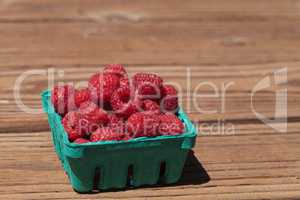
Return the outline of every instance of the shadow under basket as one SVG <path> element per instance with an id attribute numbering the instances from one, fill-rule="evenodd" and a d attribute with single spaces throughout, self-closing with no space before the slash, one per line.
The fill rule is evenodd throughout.
<path id="1" fill-rule="evenodd" d="M 178 112 L 178 117 L 185 125 L 185 133 L 180 135 L 172 136 L 159 136 L 151 138 L 142 137 L 133 139 L 126 141 L 110 141 L 79 144 L 71 143 L 68 139 L 67 135 L 61 123 L 61 116 L 55 112 L 50 99 L 51 92 L 48 89 L 41 94 L 43 107 L 48 116 L 48 120 L 52 133 L 52 138 L 55 149 L 64 169 L 68 176 L 74 190 L 81 193 L 88 193 L 96 190 L 119 189 L 130 187 L 136 187 L 144 185 L 165 184 L 169 184 L 176 183 L 180 178 L 188 152 L 194 146 L 196 137 L 196 130 L 192 123 L 181 109 Z"/>

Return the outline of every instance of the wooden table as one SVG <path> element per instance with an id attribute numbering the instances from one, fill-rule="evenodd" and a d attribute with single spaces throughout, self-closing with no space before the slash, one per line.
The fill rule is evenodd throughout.
<path id="1" fill-rule="evenodd" d="M 85 0 L 47 0 L 41 1 L 1 0 L 0 5 L 0 157 L 0 199 L 149 199 L 300 199 L 300 108 L 299 104 L 300 88 L 300 1 L 292 0 L 259 0 L 245 1 L 231 0 L 189 1 L 167 0 L 136 1 L 132 0 L 103 0 L 99 1 Z M 31 108 L 41 108 L 39 93 L 47 87 L 46 69 L 53 68 L 65 72 L 65 76 L 56 78 L 56 81 L 84 81 L 93 73 L 100 69 L 106 63 L 125 63 L 129 72 L 146 71 L 158 73 L 169 82 L 178 83 L 182 88 L 181 94 L 183 107 L 188 108 L 189 117 L 200 124 L 200 132 L 194 152 L 189 157 L 181 180 L 175 185 L 163 187 L 148 187 L 123 191 L 83 195 L 73 192 L 54 152 L 45 114 L 27 114 L 17 106 L 13 92 L 16 81 L 27 70 L 42 70 L 43 75 L 34 75 L 27 77 L 21 85 L 21 101 Z M 251 107 L 252 103 L 256 111 L 268 117 L 274 116 L 276 99 L 274 94 L 281 88 L 288 88 L 287 111 L 287 131 L 281 132 L 270 127 L 264 123 L 256 116 Z M 272 86 L 256 93 L 252 102 L 251 94 L 256 84 L 266 76 L 271 77 Z M 287 68 L 287 83 L 275 86 L 273 72 Z M 214 94 L 217 96 L 199 97 L 192 101 L 191 95 L 187 95 L 189 84 L 192 91 L 203 94 Z M 284 127 L 284 115 L 280 116 L 281 121 L 272 123 Z M 227 85 L 226 93 L 222 97 L 222 85 Z M 198 112 L 197 107 L 202 108 L 206 112 Z M 198 85 L 208 81 L 211 85 Z M 190 81 L 185 77 L 190 73 Z"/>

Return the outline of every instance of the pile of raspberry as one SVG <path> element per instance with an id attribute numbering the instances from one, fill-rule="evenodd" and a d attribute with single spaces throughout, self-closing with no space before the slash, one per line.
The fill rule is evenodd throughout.
<path id="1" fill-rule="evenodd" d="M 153 137 L 163 135 L 175 135 L 184 133 L 185 128 L 183 123 L 178 118 L 176 114 L 178 110 L 178 100 L 177 91 L 174 86 L 163 83 L 163 79 L 158 75 L 150 73 L 136 73 L 131 79 L 122 64 L 110 64 L 105 66 L 103 71 L 93 74 L 89 79 L 87 88 L 76 89 L 71 85 L 56 85 L 53 89 L 51 95 L 51 100 L 56 112 L 62 116 L 62 124 L 67 134 L 70 141 L 79 144 L 90 142 L 107 141 L 116 141 L 127 140 L 139 137 Z"/>

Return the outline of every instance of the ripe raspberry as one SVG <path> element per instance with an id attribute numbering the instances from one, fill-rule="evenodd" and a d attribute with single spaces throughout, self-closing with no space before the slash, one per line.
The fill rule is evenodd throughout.
<path id="1" fill-rule="evenodd" d="M 128 77 L 124 77 L 120 78 L 120 87 L 128 87 L 129 89 L 130 85 L 130 82 Z"/>
<path id="2" fill-rule="evenodd" d="M 83 88 L 85 89 L 76 90 L 75 93 L 75 103 L 77 107 L 80 107 L 81 104 L 87 101 L 88 101 L 92 100 L 90 98 L 90 92 L 88 88 Z"/>
<path id="3" fill-rule="evenodd" d="M 160 112 L 160 108 L 158 104 L 154 101 L 147 99 L 143 101 L 143 107 L 144 111 L 151 111 L 157 114 L 161 113 Z"/>
<path id="4" fill-rule="evenodd" d="M 75 110 L 76 108 L 74 100 L 74 96 L 75 90 L 72 85 L 66 85 L 60 86 L 58 85 L 53 88 L 51 95 L 51 101 L 57 113 L 63 116 L 70 111 Z"/>
<path id="5" fill-rule="evenodd" d="M 123 120 L 124 119 L 119 117 L 115 114 L 110 114 L 109 116 L 108 114 L 109 121 L 107 125 L 109 127 L 115 132 L 120 133 L 124 133 L 125 129 L 125 124 Z"/>
<path id="6" fill-rule="evenodd" d="M 123 133 L 119 133 L 115 132 L 109 127 L 101 127 L 96 130 L 96 131 L 91 134 L 90 139 L 92 142 L 103 141 L 111 141 L 115 140 L 119 141 L 120 140 L 124 140 L 126 137 L 127 136 Z"/>
<path id="7" fill-rule="evenodd" d="M 133 80 L 133 84 L 134 88 L 138 91 L 138 95 L 143 99 L 160 99 L 161 95 L 160 94 L 160 89 L 162 85 L 163 81 L 161 77 L 160 77 L 155 74 L 142 73 L 138 73 L 134 75 Z"/>
<path id="8" fill-rule="evenodd" d="M 159 86 L 161 86 L 163 82 L 162 78 L 155 74 L 147 73 L 136 73 L 133 78 L 133 82 L 134 86 L 140 85 L 142 83 L 149 82 Z"/>
<path id="9" fill-rule="evenodd" d="M 91 142 L 88 140 L 83 138 L 79 138 L 75 140 L 74 143 L 81 144 Z"/>
<path id="10" fill-rule="evenodd" d="M 178 107 L 178 100 L 177 91 L 174 86 L 170 85 L 164 85 L 161 90 L 162 96 L 161 103 L 162 111 L 167 112 L 171 112 L 175 113 L 177 111 Z"/>
<path id="11" fill-rule="evenodd" d="M 81 129 L 81 124 L 80 124 L 82 119 L 79 113 L 74 111 L 69 111 L 62 120 L 62 123 L 66 132 L 67 132 L 69 140 L 72 141 L 77 140 L 75 139 L 81 138 L 85 136 L 85 130 Z"/>
<path id="12" fill-rule="evenodd" d="M 167 113 L 159 116 L 160 125 L 159 126 L 158 130 L 161 135 L 175 135 L 184 133 L 184 124 L 179 120 L 177 116 L 172 113 Z"/>
<path id="13" fill-rule="evenodd" d="M 101 125 L 104 125 L 108 123 L 108 116 L 107 112 L 100 108 L 94 103 L 90 101 L 89 102 L 85 102 L 81 104 L 79 109 L 78 111 L 81 115 L 87 122 L 87 124 L 86 124 L 89 131 L 87 132 L 91 132 L 93 131 Z"/>
<path id="14" fill-rule="evenodd" d="M 159 123 L 159 119 L 157 115 L 153 113 L 149 112 L 140 112 L 132 114 L 128 119 L 127 124 L 127 129 L 130 136 L 135 137 L 146 137 L 157 136 L 158 134 L 157 127 L 158 129 Z"/>
<path id="15" fill-rule="evenodd" d="M 124 67 L 123 65 L 119 64 L 109 64 L 105 66 L 103 73 L 106 74 L 113 74 L 119 77 L 119 83 L 120 87 L 130 87 L 130 83 L 127 72 Z"/>
<path id="16" fill-rule="evenodd" d="M 91 92 L 91 97 L 93 101 L 103 105 L 104 104 L 110 101 L 111 96 L 114 91 L 119 87 L 119 78 L 117 75 L 108 73 L 104 74 L 100 73 L 96 73 L 90 78 L 89 83 L 89 89 Z"/>
<path id="17" fill-rule="evenodd" d="M 141 101 L 138 99 L 134 97 L 132 97 L 131 92 L 129 88 L 125 87 L 126 88 L 120 88 L 114 92 L 111 98 L 111 105 L 113 109 L 117 115 L 122 117 L 127 118 L 134 113 L 138 112 L 138 111 L 141 107 Z"/>
<path id="18" fill-rule="evenodd" d="M 121 117 L 120 119 L 116 114 L 109 114 L 108 117 L 108 126 L 114 124 L 118 123 L 119 121 L 123 121 Z"/>
<path id="19" fill-rule="evenodd" d="M 123 65 L 121 64 L 107 64 L 104 69 L 103 72 L 104 73 L 108 73 L 117 75 L 119 78 L 123 77 L 127 77 L 127 73 Z"/>

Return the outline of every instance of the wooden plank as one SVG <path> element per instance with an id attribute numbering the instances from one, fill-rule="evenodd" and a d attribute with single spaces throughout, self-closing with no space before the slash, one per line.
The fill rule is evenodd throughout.
<path id="1" fill-rule="evenodd" d="M 243 22 L 235 21 L 227 23 L 216 21 L 207 25 L 207 22 L 177 22 L 171 23 L 163 21 L 159 23 L 143 22 L 135 24 L 129 23 L 105 23 L 101 22 L 57 23 L 41 24 L 31 23 L 23 24 L 5 23 L 0 26 L 0 37 L 7 39 L 0 41 L 0 62 L 2 66 L 21 65 L 50 65 L 54 63 L 59 65 L 68 64 L 92 64 L 118 62 L 133 64 L 164 64 L 168 65 L 177 64 L 243 64 L 277 62 L 299 61 L 298 51 L 300 44 L 298 34 L 292 35 L 298 31 L 297 21 L 288 21 L 278 22 L 276 27 L 269 22 Z M 274 36 L 278 42 L 274 44 Z"/>
<path id="2" fill-rule="evenodd" d="M 187 192 L 177 191 L 172 191 L 168 193 L 160 193 L 163 191 L 150 191 L 146 193 L 144 190 L 144 194 L 138 195 L 132 197 L 122 192 L 123 196 L 119 196 L 114 193 L 110 193 L 99 195 L 78 195 L 71 191 L 59 193 L 55 192 L 57 191 L 51 192 L 41 193 L 20 194 L 4 195 L 0 195 L 2 198 L 9 199 L 19 199 L 26 200 L 28 199 L 33 200 L 42 198 L 46 200 L 47 199 L 62 199 L 66 198 L 71 199 L 124 199 L 160 199 L 179 199 L 193 199 L 198 198 L 227 200 L 234 199 L 245 199 L 249 200 L 266 198 L 269 199 L 297 199 L 299 194 L 297 186 L 288 186 L 283 188 L 280 186 L 274 187 L 265 187 L 269 189 L 269 192 L 260 191 L 252 192 L 246 192 L 242 193 L 236 192 L 235 193 L 227 192 L 214 194 L 210 193 L 200 193 L 194 190 L 190 191 L 191 193 Z M 235 189 L 239 190 L 246 187 L 241 186 Z M 280 189 L 287 189 L 281 192 Z M 276 191 L 280 191 L 281 193 L 277 194 Z M 262 190 L 266 188 L 263 186 Z"/>
<path id="3" fill-rule="evenodd" d="M 231 66 L 227 65 L 219 66 L 209 66 L 205 65 L 193 66 L 190 67 L 191 76 L 190 80 L 186 77 L 188 73 L 185 66 L 178 66 L 166 68 L 163 66 L 149 66 L 137 65 L 129 66 L 128 70 L 131 75 L 138 71 L 151 71 L 159 74 L 168 82 L 178 84 L 182 87 L 180 94 L 183 107 L 192 119 L 196 122 L 199 120 L 202 122 L 217 122 L 222 119 L 234 124 L 245 123 L 261 123 L 257 118 L 251 107 L 251 91 L 256 84 L 263 78 L 269 75 L 271 76 L 273 71 L 280 70 L 284 63 L 280 64 Z M 48 130 L 47 120 L 45 114 L 38 114 L 34 115 L 25 113 L 16 105 L 13 93 L 16 79 L 26 70 L 19 67 L 3 67 L 3 71 L 0 71 L 1 83 L 0 94 L 1 98 L 0 105 L 0 128 L 0 132 L 29 131 L 41 131 Z M 299 121 L 299 101 L 300 103 L 298 78 L 299 76 L 299 63 L 288 63 L 288 82 L 282 88 L 288 87 L 288 106 L 287 108 L 289 120 L 295 121 Z M 40 94 L 47 86 L 47 78 L 44 76 L 30 76 L 22 83 L 21 94 L 21 99 L 25 105 L 34 108 L 41 108 Z M 253 103 L 256 112 L 260 112 L 269 117 L 274 116 L 275 102 L 275 92 L 278 87 L 271 87 L 256 94 L 253 99 Z M 90 75 L 103 68 L 102 67 L 92 66 L 77 68 L 71 65 L 69 66 L 63 66 L 58 69 L 65 71 L 65 76 L 55 81 L 73 82 L 86 84 Z M 203 82 L 208 82 L 217 88 L 216 92 L 211 86 L 204 86 L 197 90 L 197 86 Z M 214 94 L 217 92 L 217 97 L 212 97 L 198 98 L 194 95 L 203 94 Z M 187 93 L 189 81 L 191 86 L 190 93 Z M 42 69 L 48 66 L 43 66 L 35 69 Z M 205 111 L 216 111 L 212 114 Z M 176 70 L 175 74 L 171 70 Z M 227 83 L 232 83 L 227 87 Z M 13 121 L 14 126 L 10 126 Z"/>
<path id="4" fill-rule="evenodd" d="M 89 1 L 83 4 L 79 1 L 67 1 L 63 3 L 59 1 L 46 1 L 41 2 L 29 1 L 25 3 L 15 0 L 10 3 L 7 1 L 3 2 L 0 17 L 0 36 L 6 39 L 0 42 L 0 66 L 23 65 L 79 64 L 92 64 L 117 62 L 136 64 L 241 64 L 295 61 L 299 60 L 298 51 L 299 46 L 298 33 L 299 16 L 296 1 L 272 1 L 272 6 L 266 1 L 257 1 L 245 4 L 238 4 L 236 0 L 223 3 L 218 1 L 202 4 L 197 1 L 192 1 L 188 3 L 183 3 L 179 1 L 166 1 L 162 3 L 157 1 L 147 2 L 147 6 L 142 2 L 130 1 L 125 5 L 107 1 Z M 267 5 L 268 11 L 264 9 Z"/>
<path id="5" fill-rule="evenodd" d="M 52 148 L 49 133 L 39 132 L 41 133 L 24 133 L 16 134 L 12 133 L 10 138 L 5 145 L 0 147 L 0 154 L 2 161 L 0 164 L 0 197 L 8 199 L 37 199 L 41 197 L 45 199 L 60 198 L 81 198 L 85 199 L 104 198 L 150 198 L 176 197 L 178 198 L 183 196 L 191 198 L 197 196 L 212 198 L 238 198 L 259 199 L 263 196 L 266 197 L 289 197 L 294 198 L 299 197 L 300 181 L 298 175 L 300 172 L 300 164 L 299 139 L 298 134 L 289 133 L 285 134 L 276 134 L 256 136 L 235 136 L 213 137 L 207 136 L 198 138 L 195 150 L 195 155 L 198 160 L 191 160 L 193 157 L 188 160 L 182 179 L 177 186 L 143 188 L 138 190 L 131 190 L 120 192 L 111 192 L 101 193 L 94 195 L 79 195 L 73 192 Z M 197 163 L 199 161 L 211 179 L 208 183 L 200 184 L 204 172 L 200 170 Z M 38 145 L 46 144 L 42 151 L 39 151 Z M 21 140 L 18 135 L 26 135 Z M 52 177 L 50 180 L 43 177 Z"/>
<path id="6" fill-rule="evenodd" d="M 0 16 L 2 20 L 25 20 L 32 21 L 45 19 L 44 23 L 50 20 L 88 20 L 93 17 L 111 19 L 115 18 L 119 19 L 136 21 L 147 20 L 158 20 L 162 18 L 170 20 L 189 20 L 202 19 L 209 16 L 213 18 L 225 20 L 224 16 L 239 16 L 242 18 L 248 17 L 253 20 L 259 20 L 271 17 L 286 17 L 298 16 L 297 1 L 287 0 L 288 1 L 272 0 L 272 5 L 266 0 L 254 0 L 250 2 L 241 2 L 237 0 L 228 0 L 226 3 L 220 0 L 213 0 L 209 2 L 201 3 L 196 0 L 192 0 L 188 2 L 183 2 L 179 0 L 166 0 L 162 2 L 158 0 L 147 1 L 127 0 L 123 1 L 117 0 L 87 0 L 83 3 L 79 0 L 67 0 L 63 2 L 56 0 L 45 0 L 42 2 L 31 0 L 24 2 L 20 0 L 14 0 L 10 1 L 1 1 L 1 11 Z"/>

